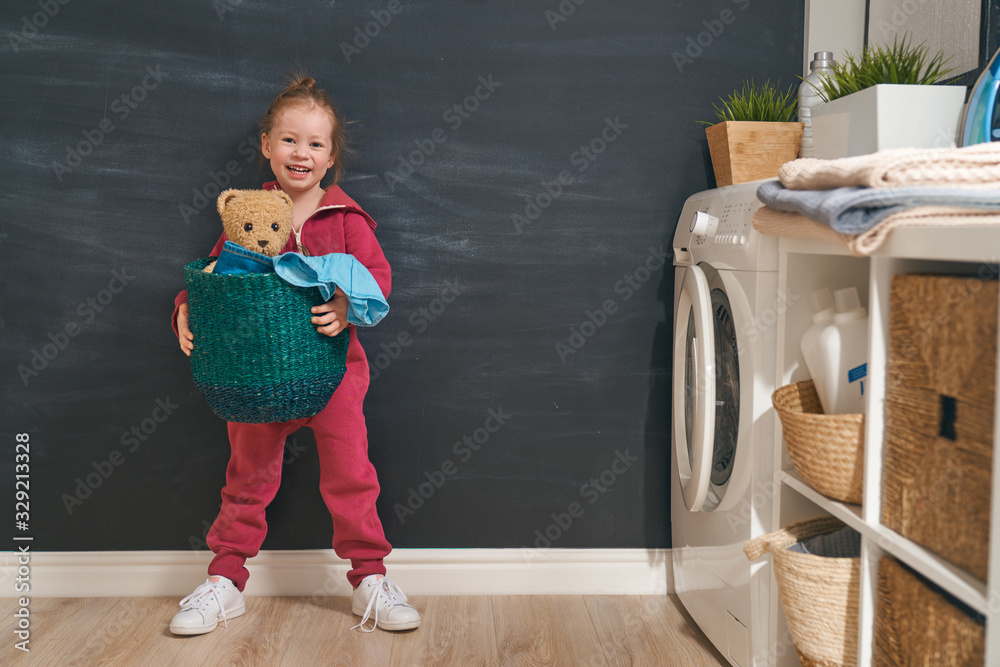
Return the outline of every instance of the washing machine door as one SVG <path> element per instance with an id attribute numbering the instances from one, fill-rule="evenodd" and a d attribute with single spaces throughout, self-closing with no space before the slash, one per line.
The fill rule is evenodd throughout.
<path id="1" fill-rule="evenodd" d="M 700 511 L 703 507 L 708 493 L 712 467 L 715 412 L 715 340 L 709 284 L 704 271 L 697 265 L 685 267 L 676 306 L 673 359 L 672 418 L 674 433 L 673 437 L 679 482 L 686 507 L 691 511 Z"/>
<path id="2" fill-rule="evenodd" d="M 732 292 L 737 286 L 709 265 L 686 267 L 679 294 L 674 346 L 673 407 L 675 455 L 685 503 L 690 511 L 712 511 L 725 508 L 735 503 L 739 496 L 727 497 L 732 488 L 741 488 L 746 476 L 737 474 L 737 451 L 747 424 L 741 424 L 741 396 L 740 348 L 736 326 L 738 312 L 742 306 L 737 293 Z M 746 473 L 745 452 L 740 463 Z M 730 303 L 730 296 L 737 298 L 736 303 Z"/>

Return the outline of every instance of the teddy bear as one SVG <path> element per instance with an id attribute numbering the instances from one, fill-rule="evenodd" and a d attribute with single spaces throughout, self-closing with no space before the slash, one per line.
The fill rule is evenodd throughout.
<path id="1" fill-rule="evenodd" d="M 259 255 L 271 258 L 281 253 L 292 231 L 292 220 L 293 202 L 287 193 L 277 190 L 242 190 L 230 189 L 221 193 L 217 200 L 217 206 L 228 241 L 219 260 L 206 266 L 205 272 L 214 272 L 218 265 L 220 273 L 235 273 L 253 271 L 245 267 L 255 263 L 264 264 Z M 232 267 L 229 261 L 235 256 L 239 266 Z M 249 253 L 229 245 L 237 245 Z"/>

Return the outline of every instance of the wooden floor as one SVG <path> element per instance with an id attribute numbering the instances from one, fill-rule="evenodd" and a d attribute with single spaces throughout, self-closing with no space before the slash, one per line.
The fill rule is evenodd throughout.
<path id="1" fill-rule="evenodd" d="M 10 621 L 18 603 L 13 599 L 1 599 L 0 665 L 84 666 L 269 665 L 351 667 L 483 666 L 650 667 L 714 667 L 727 664 L 692 622 L 676 598 L 636 596 L 487 596 L 410 598 L 424 619 L 419 629 L 402 633 L 350 631 L 359 619 L 351 614 L 348 596 L 303 598 L 247 598 L 247 613 L 205 636 L 177 637 L 168 632 L 168 622 L 178 607 L 175 598 L 34 598 L 30 604 L 30 654 L 16 649 Z"/>

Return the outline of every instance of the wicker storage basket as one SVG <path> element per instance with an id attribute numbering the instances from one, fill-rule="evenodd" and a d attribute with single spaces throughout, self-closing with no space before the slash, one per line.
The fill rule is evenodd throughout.
<path id="1" fill-rule="evenodd" d="M 935 592 L 918 576 L 891 557 L 884 557 L 879 561 L 878 576 L 878 592 L 875 620 L 873 658 L 873 667 L 954 667 L 970 665 L 985 665 L 985 631 L 983 623 L 970 615 L 970 610 L 962 609 L 939 592 Z"/>
<path id="2" fill-rule="evenodd" d="M 772 555 L 779 596 L 799 659 L 805 667 L 855 666 L 857 662 L 858 601 L 860 575 L 860 558 L 831 558 L 787 550 L 790 546 L 810 538 L 839 530 L 845 524 L 834 518 L 826 517 L 798 523 L 749 541 L 743 551 L 752 562 L 768 551 Z"/>
<path id="3" fill-rule="evenodd" d="M 789 455 L 795 468 L 807 483 L 821 493 L 837 500 L 857 504 L 862 502 L 864 443 L 864 414 L 824 415 L 812 379 L 780 387 L 772 394 L 772 401 L 781 420 L 783 433 Z"/>
<path id="4" fill-rule="evenodd" d="M 324 408 L 344 376 L 349 335 L 345 332 L 331 338 L 317 332 L 311 321 L 311 307 L 324 302 L 317 289 L 292 286 L 274 274 L 224 274 L 206 273 L 202 270 L 214 258 L 204 258 L 184 266 L 188 297 L 190 326 L 194 337 L 191 365 L 194 382 L 216 414 L 227 421 L 249 423 L 279 422 L 312 416 Z"/>
<path id="5" fill-rule="evenodd" d="M 997 283 L 967 278 L 943 276 L 895 275 L 891 286 L 882 503 L 882 523 L 985 581 L 986 577 L 990 518 L 994 393 L 997 347 Z"/>

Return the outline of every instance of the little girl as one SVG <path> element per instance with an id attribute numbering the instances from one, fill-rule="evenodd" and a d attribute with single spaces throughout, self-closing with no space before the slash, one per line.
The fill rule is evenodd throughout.
<path id="1" fill-rule="evenodd" d="M 349 338 L 346 373 L 326 407 L 313 417 L 268 424 L 228 423 L 231 451 L 220 513 L 208 533 L 207 543 L 215 555 L 208 568 L 209 578 L 180 602 L 181 610 L 173 618 L 169 628 L 174 634 L 193 635 L 211 632 L 219 623 L 245 613 L 243 592 L 249 575 L 244 562 L 257 554 L 266 534 L 265 509 L 278 491 L 285 438 L 305 425 L 314 430 L 320 465 L 320 491 L 334 522 L 333 548 L 340 558 L 349 559 L 352 567 L 347 576 L 353 588 L 352 611 L 363 619 L 357 627 L 370 631 L 365 625 L 371 615 L 385 631 L 417 628 L 421 618 L 394 581 L 385 577 L 384 557 L 391 551 L 375 509 L 379 486 L 367 453 L 367 432 L 362 408 L 369 381 L 368 363 L 353 326 L 347 324 L 348 299 L 339 288 L 329 302 L 312 308 L 312 322 L 320 333 L 334 337 L 347 327 Z M 261 149 L 277 179 L 262 187 L 285 191 L 293 201 L 293 233 L 283 251 L 315 256 L 331 253 L 350 253 L 370 271 L 386 297 L 391 285 L 390 268 L 373 233 L 376 223 L 335 184 L 342 174 L 346 147 L 342 118 L 325 91 L 317 88 L 314 79 L 301 77 L 275 98 L 261 122 Z M 187 294 L 179 293 L 172 321 L 182 349 L 189 357 L 195 344 L 188 322 Z M 335 183 L 324 190 L 320 183 L 332 166 Z M 217 256 L 227 238 L 224 233 L 210 254 Z"/>

